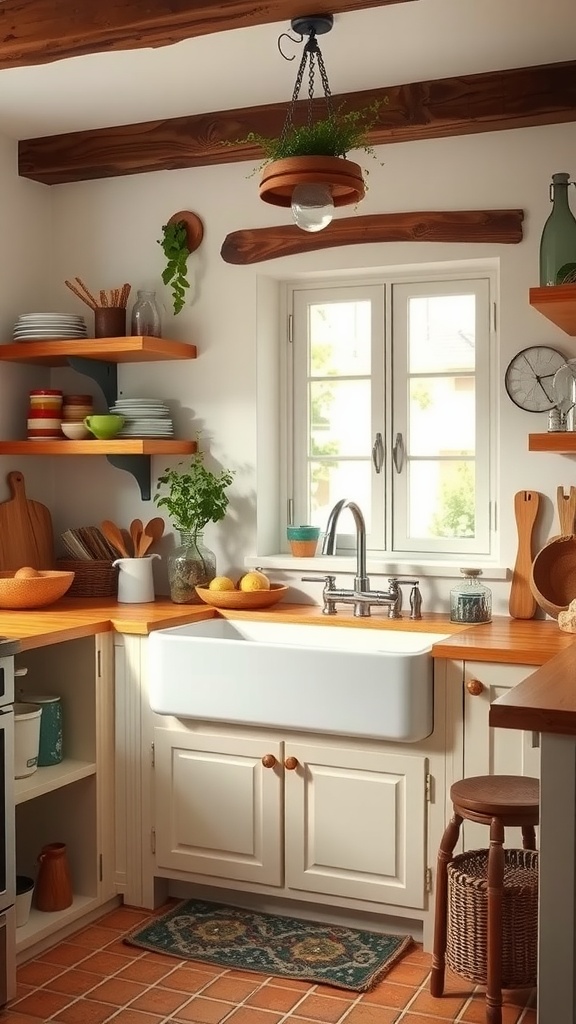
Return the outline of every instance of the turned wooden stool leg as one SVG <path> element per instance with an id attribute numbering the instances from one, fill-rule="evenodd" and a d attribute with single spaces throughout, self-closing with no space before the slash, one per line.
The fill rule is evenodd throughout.
<path id="1" fill-rule="evenodd" d="M 503 847 L 504 837 L 504 828 L 499 818 L 494 817 L 491 822 L 490 831 L 490 845 L 488 859 L 488 923 L 486 1017 L 487 1024 L 501 1024 L 502 1018 L 502 916 L 505 856 Z"/>
<path id="2" fill-rule="evenodd" d="M 536 851 L 536 835 L 534 826 L 522 826 L 523 848 L 529 850 Z"/>
<path id="3" fill-rule="evenodd" d="M 439 849 L 437 864 L 433 955 L 430 988 L 431 995 L 435 997 L 441 997 L 444 989 L 445 965 L 445 957 L 447 937 L 448 874 L 447 869 L 459 837 L 460 828 L 463 818 L 455 812 L 444 832 Z"/>

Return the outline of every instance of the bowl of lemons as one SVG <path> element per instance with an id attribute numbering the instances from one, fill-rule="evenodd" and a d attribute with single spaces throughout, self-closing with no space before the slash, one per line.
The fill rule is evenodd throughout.
<path id="1" fill-rule="evenodd" d="M 232 610 L 247 610 L 267 608 L 272 606 L 282 600 L 288 591 L 288 586 L 279 584 L 271 583 L 267 576 L 259 570 L 252 570 L 241 577 L 236 583 L 227 576 L 218 576 L 211 580 L 208 587 L 196 587 L 196 592 L 202 601 L 216 608 Z"/>

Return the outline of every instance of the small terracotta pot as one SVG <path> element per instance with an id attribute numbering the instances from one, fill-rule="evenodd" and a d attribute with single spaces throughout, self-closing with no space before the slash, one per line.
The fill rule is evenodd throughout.
<path id="1" fill-rule="evenodd" d="M 52 843 L 44 846 L 38 856 L 39 868 L 35 894 L 35 903 L 38 910 L 46 912 L 53 912 L 65 909 L 73 903 L 73 894 L 70 870 L 68 862 L 66 844 L 62 843 Z"/>

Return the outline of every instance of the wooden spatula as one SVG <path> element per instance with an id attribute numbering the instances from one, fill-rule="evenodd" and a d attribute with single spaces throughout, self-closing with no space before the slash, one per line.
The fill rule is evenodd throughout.
<path id="1" fill-rule="evenodd" d="M 540 494 L 535 491 L 520 491 L 515 494 L 514 501 L 514 508 L 518 534 L 518 548 L 516 561 L 513 573 L 511 589 L 509 599 L 509 613 L 513 618 L 528 619 L 533 617 L 537 608 L 537 603 L 531 591 L 530 584 L 530 573 L 532 562 L 532 533 L 536 521 L 540 500 Z"/>
<path id="2" fill-rule="evenodd" d="M 557 502 L 560 531 L 560 536 L 571 536 L 574 534 L 576 515 L 576 487 L 571 486 L 568 494 L 564 494 L 564 488 L 560 485 L 557 489 Z"/>
<path id="3" fill-rule="evenodd" d="M 114 522 L 106 520 L 101 523 L 100 528 L 102 532 L 108 541 L 117 551 L 123 557 L 131 557 L 127 548 L 120 529 Z"/>

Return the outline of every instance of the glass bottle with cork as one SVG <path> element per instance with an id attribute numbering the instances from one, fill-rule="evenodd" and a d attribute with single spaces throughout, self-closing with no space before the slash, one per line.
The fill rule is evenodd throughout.
<path id="1" fill-rule="evenodd" d="M 540 243 L 540 286 L 553 286 L 564 283 L 573 283 L 576 279 L 576 220 L 570 208 L 568 196 L 568 186 L 576 183 L 570 181 L 569 173 L 559 172 L 553 174 L 550 189 L 550 199 L 553 204 L 552 210 L 544 226 Z"/>

